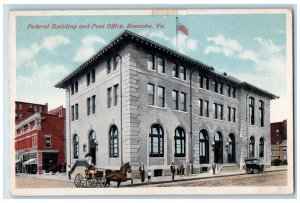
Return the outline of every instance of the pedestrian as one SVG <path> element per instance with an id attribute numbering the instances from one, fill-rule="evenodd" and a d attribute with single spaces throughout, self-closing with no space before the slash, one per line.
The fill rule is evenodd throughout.
<path id="1" fill-rule="evenodd" d="M 142 164 L 139 168 L 139 173 L 141 177 L 141 182 L 143 183 L 145 179 L 145 171 L 144 164 Z"/>
<path id="2" fill-rule="evenodd" d="M 213 174 L 214 176 L 216 171 L 214 170 L 216 170 L 216 166 L 215 162 L 212 163 Z"/>
<path id="3" fill-rule="evenodd" d="M 182 162 L 181 161 L 179 169 L 180 168 L 179 170 L 180 172 L 180 176 L 184 175 L 184 167 Z"/>
<path id="4" fill-rule="evenodd" d="M 151 170 L 149 168 L 148 173 L 148 182 L 151 182 Z"/>
<path id="5" fill-rule="evenodd" d="M 171 167 L 170 165 L 170 170 L 172 174 L 172 180 L 174 180 L 176 170 L 175 167 L 174 162 L 173 161 Z"/>
<path id="6" fill-rule="evenodd" d="M 186 167 L 185 171 L 186 169 L 186 176 L 188 176 L 190 172 L 190 165 L 187 161 L 185 169 Z"/>
<path id="7" fill-rule="evenodd" d="M 70 174 L 71 169 L 71 165 L 69 163 L 67 166 L 67 172 L 69 179 L 70 181 L 71 179 L 71 172 Z"/>

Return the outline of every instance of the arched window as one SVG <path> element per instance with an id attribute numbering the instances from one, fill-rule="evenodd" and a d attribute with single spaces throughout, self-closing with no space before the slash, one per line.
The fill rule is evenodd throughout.
<path id="1" fill-rule="evenodd" d="M 163 129 L 159 124 L 155 124 L 151 126 L 149 137 L 150 137 L 149 149 L 150 157 L 163 157 L 164 155 L 164 134 Z"/>
<path id="2" fill-rule="evenodd" d="M 74 134 L 73 139 L 73 157 L 74 159 L 78 159 L 79 157 L 79 136 L 76 134 Z"/>
<path id="3" fill-rule="evenodd" d="M 265 138 L 261 137 L 259 143 L 259 157 L 264 157 L 264 139 Z"/>
<path id="4" fill-rule="evenodd" d="M 234 134 L 229 134 L 228 141 L 228 162 L 231 163 L 235 162 L 235 139 Z"/>
<path id="5" fill-rule="evenodd" d="M 112 125 L 114 126 L 111 126 L 109 133 L 110 139 L 110 157 L 118 157 L 119 153 L 118 146 L 118 130 L 116 125 Z"/>
<path id="6" fill-rule="evenodd" d="M 203 130 L 201 130 L 199 135 L 199 139 L 200 155 L 199 153 L 200 157 L 200 164 L 203 163 L 209 163 L 209 144 L 208 135 L 207 131 Z"/>
<path id="7" fill-rule="evenodd" d="M 177 157 L 185 157 L 185 132 L 183 128 L 179 127 L 177 129 L 176 127 L 174 139 L 175 141 L 175 152 L 174 156 Z"/>
<path id="8" fill-rule="evenodd" d="M 223 137 L 221 132 L 218 131 L 214 133 L 213 149 L 214 153 L 214 162 L 217 163 L 223 163 Z"/>
<path id="9" fill-rule="evenodd" d="M 253 136 L 250 137 L 249 148 L 249 157 L 254 157 L 255 153 L 254 154 L 255 150 L 255 140 Z"/>

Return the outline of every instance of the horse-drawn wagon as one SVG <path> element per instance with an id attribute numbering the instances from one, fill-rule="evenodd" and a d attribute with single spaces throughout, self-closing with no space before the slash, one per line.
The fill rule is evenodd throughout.
<path id="1" fill-rule="evenodd" d="M 125 182 L 129 180 L 131 180 L 131 185 L 134 181 L 130 178 L 127 178 L 127 173 L 131 173 L 131 167 L 129 163 L 127 162 L 119 169 L 121 170 L 100 169 L 90 165 L 86 166 L 84 173 L 77 173 L 74 179 L 74 181 L 75 187 L 80 188 L 88 188 L 105 187 L 109 187 L 111 181 L 117 182 L 117 187 L 119 187 L 121 182 Z"/>

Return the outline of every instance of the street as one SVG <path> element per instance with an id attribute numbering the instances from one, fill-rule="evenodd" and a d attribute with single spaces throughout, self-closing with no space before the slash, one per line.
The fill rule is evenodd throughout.
<path id="1" fill-rule="evenodd" d="M 276 172 L 272 172 L 261 174 L 254 174 L 240 175 L 224 177 L 214 178 L 203 179 L 174 182 L 158 184 L 144 185 L 138 187 L 190 187 L 194 186 L 201 187 L 207 187 L 230 186 L 282 186 L 287 185 L 287 171 L 278 171 Z"/>
<path id="2" fill-rule="evenodd" d="M 193 186 L 202 187 L 207 187 L 230 186 L 283 186 L 287 184 L 287 171 L 278 171 L 274 172 L 270 172 L 261 174 L 255 174 L 239 175 L 223 177 L 210 178 L 206 178 L 194 180 L 189 180 L 173 182 L 151 184 L 135 185 L 132 187 L 189 187 Z M 68 181 L 48 180 L 23 176 L 16 176 L 16 188 L 75 188 L 75 187 L 72 181 Z"/>

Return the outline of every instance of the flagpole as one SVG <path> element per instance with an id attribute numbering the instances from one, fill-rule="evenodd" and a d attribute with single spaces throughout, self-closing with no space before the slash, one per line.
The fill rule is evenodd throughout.
<path id="1" fill-rule="evenodd" d="M 176 18 L 176 48 L 178 52 L 178 15 Z"/>

